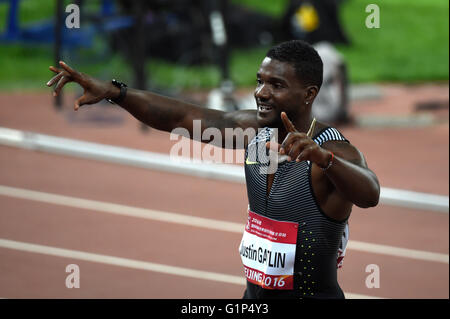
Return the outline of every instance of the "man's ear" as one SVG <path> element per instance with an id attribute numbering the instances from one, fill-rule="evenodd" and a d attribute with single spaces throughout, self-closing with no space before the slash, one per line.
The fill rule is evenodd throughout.
<path id="1" fill-rule="evenodd" d="M 319 89 L 317 86 L 313 85 L 314 86 L 308 86 L 305 91 L 305 102 L 309 102 L 307 104 L 311 105 L 316 97 L 319 91 Z"/>

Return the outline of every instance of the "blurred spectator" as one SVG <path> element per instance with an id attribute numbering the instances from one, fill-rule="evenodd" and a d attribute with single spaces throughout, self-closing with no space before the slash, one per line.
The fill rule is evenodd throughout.
<path id="1" fill-rule="evenodd" d="M 282 29 L 287 39 L 301 39 L 313 44 L 323 41 L 334 43 L 349 44 L 350 42 L 342 29 L 339 21 L 338 12 L 338 7 L 343 0 L 323 0 L 319 1 L 301 0 L 291 0 L 288 6 L 282 21 Z"/>

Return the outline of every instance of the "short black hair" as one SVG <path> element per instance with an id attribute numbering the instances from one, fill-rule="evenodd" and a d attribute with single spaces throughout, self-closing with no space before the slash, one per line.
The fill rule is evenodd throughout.
<path id="1" fill-rule="evenodd" d="M 317 85 L 320 90 L 323 80 L 323 62 L 317 51 L 307 42 L 300 40 L 290 40 L 292 41 L 283 42 L 274 46 L 267 52 L 266 56 L 273 59 L 283 62 L 287 62 L 294 66 L 298 78 L 306 85 Z"/>

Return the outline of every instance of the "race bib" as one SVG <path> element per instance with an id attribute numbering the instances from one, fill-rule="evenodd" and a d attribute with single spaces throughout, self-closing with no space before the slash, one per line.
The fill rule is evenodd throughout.
<path id="1" fill-rule="evenodd" d="M 298 229 L 298 223 L 292 222 L 278 221 L 261 216 L 249 210 L 248 215 L 248 220 L 240 246 L 239 250 L 244 267 L 245 275 L 247 280 L 266 289 L 293 289 L 293 278 Z"/>

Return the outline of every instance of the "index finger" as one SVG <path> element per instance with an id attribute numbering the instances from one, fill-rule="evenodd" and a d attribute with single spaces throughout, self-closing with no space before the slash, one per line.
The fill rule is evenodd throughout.
<path id="1" fill-rule="evenodd" d="M 77 78 L 79 77 L 79 73 L 75 70 L 73 69 L 64 62 L 62 61 L 59 62 L 59 63 L 61 67 L 69 73 L 69 74 L 75 78 Z"/>
<path id="2" fill-rule="evenodd" d="M 58 74 L 58 73 L 62 72 L 62 70 L 57 68 L 53 66 L 49 66 L 49 69 L 53 72 Z"/>
<path id="3" fill-rule="evenodd" d="M 296 128 L 295 127 L 287 116 L 288 115 L 284 112 L 281 113 L 281 118 L 285 127 L 288 132 L 297 132 Z"/>

